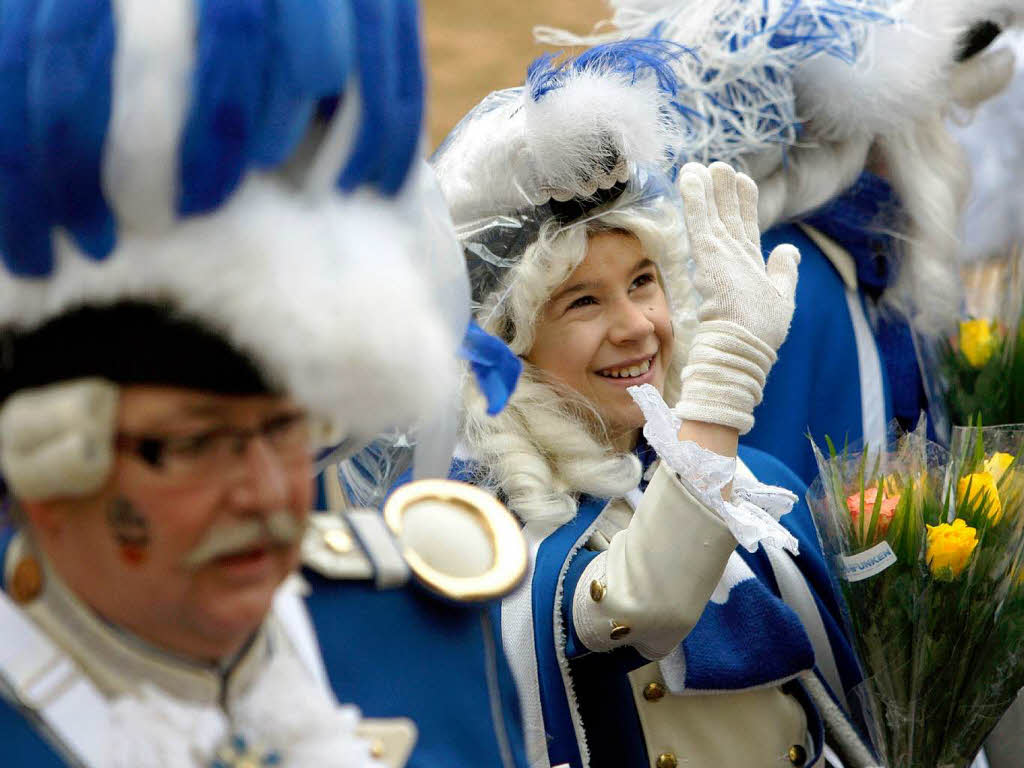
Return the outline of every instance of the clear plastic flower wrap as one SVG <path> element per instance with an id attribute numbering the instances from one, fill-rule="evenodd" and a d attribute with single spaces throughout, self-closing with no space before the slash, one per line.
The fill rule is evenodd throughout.
<path id="1" fill-rule="evenodd" d="M 951 427 L 966 426 L 980 421 L 987 426 L 1024 422 L 1024 249 L 1016 246 L 997 258 L 963 267 L 964 310 L 951 335 L 935 337 L 928 329 L 915 328 L 915 333 L 924 366 L 932 416 L 940 435 L 945 435 Z"/>
<path id="2" fill-rule="evenodd" d="M 845 616 L 865 677 L 856 692 L 879 759 L 890 768 L 967 768 L 988 734 L 1011 704 L 1024 681 L 1024 591 L 1022 563 L 1024 548 L 1024 469 L 1018 461 L 1024 442 L 1024 428 L 958 429 L 951 452 L 925 439 L 923 428 L 902 436 L 893 431 L 884 449 L 836 450 L 830 441 L 828 457 L 815 447 L 820 472 L 807 497 L 845 607 Z"/>

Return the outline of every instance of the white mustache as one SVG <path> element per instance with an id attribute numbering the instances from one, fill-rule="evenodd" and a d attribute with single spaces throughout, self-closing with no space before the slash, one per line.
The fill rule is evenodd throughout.
<path id="1" fill-rule="evenodd" d="M 265 517 L 219 525 L 210 529 L 199 544 L 183 558 L 182 563 L 186 569 L 195 570 L 218 558 L 240 553 L 265 544 L 273 546 L 284 546 L 292 544 L 300 538 L 304 529 L 291 513 L 279 509 Z"/>

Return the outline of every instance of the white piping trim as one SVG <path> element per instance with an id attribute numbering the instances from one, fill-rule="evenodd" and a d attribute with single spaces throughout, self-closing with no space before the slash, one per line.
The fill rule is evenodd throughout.
<path id="1" fill-rule="evenodd" d="M 822 618 L 810 590 L 798 568 L 788 553 L 773 546 L 767 545 L 762 548 L 769 559 L 783 601 L 797 614 L 812 645 L 816 663 L 840 704 L 846 712 L 850 711 L 834 656 Z"/>
<path id="2" fill-rule="evenodd" d="M 870 445 L 877 450 L 883 449 L 886 442 L 886 415 L 884 391 L 880 358 L 873 334 L 866 318 L 859 293 L 848 288 L 845 293 L 848 308 L 854 333 L 857 352 L 860 381 L 862 424 L 865 447 Z"/>
<path id="3" fill-rule="evenodd" d="M 569 663 L 565 653 L 566 630 L 561 608 L 564 591 L 564 578 L 574 556 L 591 537 L 604 510 L 602 510 L 580 536 L 568 553 L 559 571 L 553 610 L 553 622 L 556 657 L 558 661 L 580 752 L 582 768 L 590 768 L 590 752 L 569 667 Z"/>

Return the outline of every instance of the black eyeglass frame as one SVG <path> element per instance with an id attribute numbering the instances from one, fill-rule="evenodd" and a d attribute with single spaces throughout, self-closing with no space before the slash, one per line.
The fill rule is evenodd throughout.
<path id="1" fill-rule="evenodd" d="M 159 470 L 165 469 L 166 456 L 169 451 L 176 450 L 182 453 L 194 452 L 199 454 L 204 446 L 212 445 L 227 437 L 234 439 L 232 452 L 239 456 L 243 454 L 251 441 L 259 437 L 265 438 L 271 445 L 275 445 L 274 436 L 288 432 L 292 427 L 309 426 L 309 415 L 304 411 L 292 411 L 273 415 L 255 427 L 222 426 L 197 432 L 189 435 L 173 436 L 153 434 L 139 434 L 118 431 L 115 435 L 115 445 L 117 449 L 135 455 L 151 468 Z M 312 443 L 309 449 L 312 455 Z"/>

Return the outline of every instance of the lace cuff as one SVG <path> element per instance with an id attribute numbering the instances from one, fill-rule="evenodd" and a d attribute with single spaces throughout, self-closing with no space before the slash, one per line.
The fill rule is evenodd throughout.
<path id="1" fill-rule="evenodd" d="M 705 449 L 691 441 L 680 441 L 677 435 L 682 422 L 669 408 L 658 391 L 650 384 L 628 387 L 628 392 L 643 412 L 646 422 L 642 433 L 664 463 L 676 473 L 683 487 L 715 513 L 729 529 L 738 543 L 750 552 L 755 552 L 761 541 L 798 555 L 798 541 L 778 521 L 797 501 L 796 495 L 783 488 L 765 485 L 753 479 L 735 475 L 737 460 L 721 456 Z M 728 502 L 722 498 L 721 490 L 731 482 L 734 486 L 731 498 Z"/>

